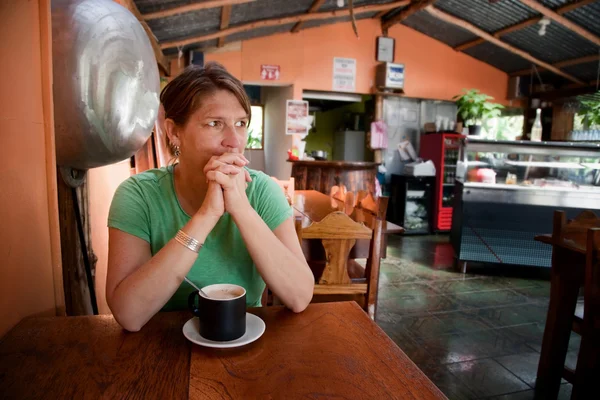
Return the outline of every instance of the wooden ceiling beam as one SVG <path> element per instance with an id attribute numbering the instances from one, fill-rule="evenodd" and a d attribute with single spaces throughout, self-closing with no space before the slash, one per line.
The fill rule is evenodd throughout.
<path id="1" fill-rule="evenodd" d="M 162 51 L 161 47 L 158 42 L 155 36 L 148 25 L 145 21 L 138 9 L 133 0 L 118 0 L 118 3 L 129 10 L 138 20 L 141 24 L 146 33 L 150 42 L 152 46 L 153 50 L 158 66 L 163 72 L 165 75 L 170 76 L 170 63 L 165 56 Z"/>
<path id="2" fill-rule="evenodd" d="M 206 1 L 198 2 L 182 6 L 179 6 L 168 9 L 145 14 L 142 16 L 146 20 L 150 20 L 168 17 L 171 16 L 204 9 L 216 8 L 247 3 L 255 1 L 256 0 L 208 0 Z"/>
<path id="3" fill-rule="evenodd" d="M 538 59 L 526 52 L 502 41 L 472 24 L 467 21 L 461 19 L 446 13 L 432 6 L 429 6 L 424 9 L 427 11 L 433 16 L 441 20 L 464 29 L 498 46 L 529 61 L 550 71 L 575 83 L 584 83 L 581 80 L 555 67 L 548 63 Z"/>
<path id="4" fill-rule="evenodd" d="M 542 18 L 542 16 L 536 16 L 511 26 L 497 31 L 492 34 L 494 37 L 499 38 L 502 36 L 538 23 Z M 556 14 L 562 15 L 568 12 L 595 2 L 596 0 L 577 0 L 575 1 L 560 7 L 555 10 Z M 484 39 L 479 38 L 462 44 L 456 47 L 455 50 L 462 51 L 480 44 L 485 43 Z"/>
<path id="5" fill-rule="evenodd" d="M 534 0 L 518 0 L 522 3 L 538 12 L 582 37 L 600 47 L 600 38 L 582 27 L 552 10 L 544 6 L 538 2 Z"/>
<path id="6" fill-rule="evenodd" d="M 318 11 L 318 10 L 322 5 L 325 1 L 326 0 L 314 0 L 311 6 L 308 11 L 308 13 L 314 13 Z M 292 33 L 296 33 L 299 32 L 303 24 L 303 21 L 298 21 L 291 30 Z"/>
<path id="7" fill-rule="evenodd" d="M 437 0 L 413 0 L 409 6 L 403 10 L 397 15 L 382 24 L 382 30 L 385 31 L 389 29 L 392 26 L 402 21 L 417 12 L 433 4 Z"/>
<path id="8" fill-rule="evenodd" d="M 388 10 L 384 10 L 379 12 L 373 16 L 373 19 L 380 19 L 386 14 L 390 11 Z"/>
<path id="9" fill-rule="evenodd" d="M 221 12 L 221 18 L 220 29 L 223 30 L 229 27 L 230 18 L 231 14 L 232 7 L 231 5 L 227 5 L 222 7 Z M 219 37 L 217 47 L 224 47 L 225 37 Z"/>
<path id="10" fill-rule="evenodd" d="M 330 11 L 306 14 L 306 13 L 287 17 L 270 19 L 252 22 L 232 27 L 212 33 L 183 39 L 161 43 L 161 49 L 171 48 L 193 44 L 228 36 L 233 34 L 247 31 L 259 28 L 279 26 L 302 21 L 330 19 L 337 18 L 350 15 L 350 10 L 347 8 Z M 395 8 L 408 5 L 410 0 L 403 0 L 390 3 L 368 5 L 354 8 L 354 15 L 385 10 L 389 10 Z"/>
<path id="11" fill-rule="evenodd" d="M 563 61 L 552 64 L 555 68 L 561 68 L 591 62 L 596 62 L 600 61 L 600 55 L 591 55 L 587 56 Z M 510 76 L 523 76 L 531 74 L 531 68 L 527 68 L 510 73 Z M 540 67 L 538 71 L 546 70 Z"/>

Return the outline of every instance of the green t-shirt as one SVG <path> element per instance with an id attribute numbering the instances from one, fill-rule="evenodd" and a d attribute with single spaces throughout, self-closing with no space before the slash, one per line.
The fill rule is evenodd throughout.
<path id="1" fill-rule="evenodd" d="M 172 167 L 149 170 L 129 178 L 118 187 L 111 204 L 108 220 L 108 226 L 141 238 L 150 244 L 153 256 L 191 219 L 181 207 L 174 190 Z M 230 215 L 225 213 L 208 236 L 193 266 L 187 275 L 190 280 L 201 287 L 212 284 L 223 283 L 237 284 L 247 289 L 247 306 L 260 306 L 261 297 L 266 285 L 256 269 L 238 229 Z M 264 173 L 248 169 L 252 180 L 248 185 L 246 192 L 250 203 L 272 231 L 293 214 L 283 192 L 275 181 Z M 180 310 L 187 309 L 187 297 L 194 289 L 184 281 L 164 307 L 162 311 Z"/>

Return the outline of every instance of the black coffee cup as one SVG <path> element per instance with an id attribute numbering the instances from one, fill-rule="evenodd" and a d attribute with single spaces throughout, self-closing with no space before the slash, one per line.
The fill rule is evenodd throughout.
<path id="1" fill-rule="evenodd" d="M 199 292 L 191 292 L 188 298 L 188 305 L 193 314 L 199 318 L 199 332 L 202 337 L 209 340 L 218 341 L 229 341 L 237 339 L 243 336 L 246 330 L 246 290 L 241 286 L 230 284 L 216 284 L 204 287 L 202 290 L 208 297 L 205 296 Z M 196 297 L 198 300 L 198 306 L 196 306 Z"/>

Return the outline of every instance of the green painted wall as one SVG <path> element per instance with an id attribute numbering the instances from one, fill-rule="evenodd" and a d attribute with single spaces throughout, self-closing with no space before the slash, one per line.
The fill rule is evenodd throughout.
<path id="1" fill-rule="evenodd" d="M 334 143 L 334 134 L 339 128 L 343 127 L 345 113 L 365 113 L 365 102 L 369 97 L 364 95 L 362 103 L 352 103 L 342 107 L 323 112 L 316 112 L 316 123 L 314 127 L 306 138 L 306 145 L 305 152 L 309 155 L 314 150 L 323 150 L 328 152 L 328 160 L 332 160 L 332 155 Z"/>

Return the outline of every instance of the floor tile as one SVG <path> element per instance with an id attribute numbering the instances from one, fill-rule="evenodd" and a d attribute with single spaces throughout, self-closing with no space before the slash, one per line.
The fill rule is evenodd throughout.
<path id="1" fill-rule="evenodd" d="M 457 302 L 462 305 L 468 307 L 477 308 L 507 305 L 522 304 L 526 302 L 527 298 L 509 289 L 504 290 L 482 291 L 477 292 L 457 293 L 453 295 Z"/>
<path id="2" fill-rule="evenodd" d="M 494 329 L 492 330 L 482 331 L 465 334 L 453 334 L 435 337 L 428 337 L 416 338 L 431 355 L 433 360 L 443 364 L 459 362 L 484 358 L 496 357 L 527 352 L 531 352 L 531 348 L 527 346 L 525 342 L 511 332 L 505 329 Z"/>
<path id="3" fill-rule="evenodd" d="M 495 396 L 487 398 L 487 400 L 534 400 L 535 398 L 535 394 L 534 390 L 525 390 L 527 391 L 522 391 L 503 395 L 499 396 Z"/>
<path id="4" fill-rule="evenodd" d="M 482 308 L 477 310 L 477 315 L 492 324 L 498 327 L 504 327 L 516 325 L 520 325 L 530 323 L 539 323 L 543 325 L 545 322 L 547 314 L 547 306 L 534 303 L 526 303 L 527 304 L 501 306 Z"/>
<path id="5" fill-rule="evenodd" d="M 422 370 L 429 378 L 449 399 L 456 400 L 470 400 L 478 397 L 461 381 L 454 376 L 450 371 L 447 366 L 441 365 L 431 366 L 422 368 Z"/>
<path id="6" fill-rule="evenodd" d="M 447 235 L 415 236 L 390 235 L 388 239 L 387 257 L 381 264 L 377 322 L 398 345 L 450 399 L 494 398 L 523 400 L 533 398 L 533 391 L 530 385 L 534 384 L 548 306 L 550 283 L 545 270 L 489 268 L 485 266 L 471 268 L 468 274 L 460 273 L 454 269 L 453 251 Z M 580 341 L 579 335 L 572 333 L 566 365 L 575 365 Z M 564 399 L 570 395 L 571 385 L 562 385 L 559 398 Z"/>
<path id="7" fill-rule="evenodd" d="M 516 376 L 526 383 L 532 388 L 535 388 L 535 383 L 537 374 L 537 370 L 539 362 L 540 354 L 535 352 L 527 353 L 498 357 L 495 360 Z"/>
<path id="8" fill-rule="evenodd" d="M 495 361 L 491 359 L 484 359 L 453 364 L 448 366 L 448 369 L 476 395 L 480 397 L 488 397 L 517 392 L 529 389 L 527 385 Z"/>
<path id="9" fill-rule="evenodd" d="M 477 277 L 477 278 L 458 280 L 435 281 L 430 283 L 431 287 L 437 292 L 441 294 L 452 294 L 470 292 L 487 291 L 492 290 L 505 289 L 504 285 L 491 279 Z"/>
<path id="10" fill-rule="evenodd" d="M 466 333 L 491 329 L 497 328 L 495 325 L 478 316 L 477 313 L 472 310 L 461 310 L 459 311 L 441 313 L 434 313 L 435 317 L 439 319 L 447 328 L 452 333 Z"/>

